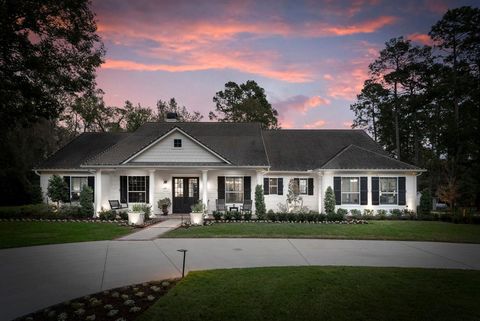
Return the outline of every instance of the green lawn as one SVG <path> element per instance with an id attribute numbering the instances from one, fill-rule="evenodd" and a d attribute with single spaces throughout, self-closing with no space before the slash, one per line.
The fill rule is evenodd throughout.
<path id="1" fill-rule="evenodd" d="M 414 221 L 370 221 L 369 224 L 359 225 L 325 224 L 268 223 L 216 223 L 210 226 L 180 228 L 167 233 L 162 237 L 190 237 L 194 238 L 221 237 L 240 237 L 291 238 L 326 238 L 349 239 L 405 240 L 480 243 L 480 225 L 455 224 L 440 222 Z"/>
<path id="2" fill-rule="evenodd" d="M 137 320 L 143 321 L 167 320 L 171 321 L 182 320 L 237 321 L 252 320 L 319 320 L 323 321 L 386 320 L 402 321 L 423 320 L 445 321 L 450 320 L 480 320 L 480 271 L 386 268 L 342 267 L 284 267 L 280 268 L 265 268 L 218 270 L 192 272 L 165 296 L 161 298 Z"/>
<path id="3" fill-rule="evenodd" d="M 115 238 L 127 234 L 133 230 L 129 227 L 119 226 L 116 224 L 102 223 L 54 222 L 0 222 L 0 248 L 6 248 L 27 246 L 49 244 L 88 241 L 106 240 Z"/>

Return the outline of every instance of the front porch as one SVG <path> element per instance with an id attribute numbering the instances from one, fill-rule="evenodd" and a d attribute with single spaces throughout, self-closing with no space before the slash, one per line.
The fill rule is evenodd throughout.
<path id="1" fill-rule="evenodd" d="M 214 211 L 216 207 L 216 200 L 220 198 L 227 199 L 227 208 L 234 207 L 240 207 L 244 199 L 254 200 L 254 190 L 256 184 L 262 184 L 263 177 L 262 171 L 255 169 L 191 168 L 133 168 L 123 169 L 103 168 L 95 171 L 95 213 L 110 209 L 108 200 L 119 200 L 122 204 L 126 204 L 130 207 L 135 204 L 144 203 L 151 205 L 152 214 L 161 216 L 162 210 L 158 206 L 158 201 L 162 199 L 167 198 L 171 200 L 171 205 L 168 209 L 171 218 L 173 213 L 180 218 L 190 212 L 190 206 L 200 201 L 206 205 L 207 213 Z M 225 185 L 218 190 L 219 177 L 224 177 Z"/>

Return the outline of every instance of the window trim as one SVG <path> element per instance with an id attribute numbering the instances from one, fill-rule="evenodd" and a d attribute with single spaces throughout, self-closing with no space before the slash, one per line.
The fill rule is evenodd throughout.
<path id="1" fill-rule="evenodd" d="M 224 176 L 225 178 L 225 203 L 228 204 L 242 204 L 244 201 L 244 192 L 245 188 L 244 183 L 244 176 L 232 175 L 230 176 Z M 241 184 L 242 188 L 241 191 L 237 191 L 231 192 L 232 191 L 227 191 L 227 180 L 230 178 L 237 178 L 241 180 Z M 234 193 L 241 194 L 241 199 L 243 199 L 239 202 L 227 202 L 227 193 L 233 194 Z"/>
<path id="2" fill-rule="evenodd" d="M 340 201 L 341 205 L 360 205 L 361 203 L 360 177 L 361 176 L 341 176 L 340 185 L 340 190 L 341 194 Z M 357 179 L 358 192 L 344 192 L 342 185 L 343 179 Z M 358 196 L 358 202 L 356 203 L 344 203 L 343 200 L 343 195 L 345 194 L 357 194 Z"/>
<path id="3" fill-rule="evenodd" d="M 183 143 L 181 138 L 174 138 L 173 143 L 173 148 L 176 149 L 182 149 L 183 147 Z M 179 142 L 179 146 L 176 146 L 176 143 Z"/>
<path id="4" fill-rule="evenodd" d="M 398 177 L 394 176 L 380 176 L 378 177 L 379 181 L 378 196 L 379 205 L 386 206 L 398 206 L 399 200 L 399 196 L 398 198 L 399 192 L 399 190 Z M 382 192 L 381 189 L 381 183 L 379 182 L 383 179 L 395 179 L 396 181 L 396 188 L 395 192 Z M 382 203 L 381 198 L 382 194 L 391 195 L 393 194 L 396 198 L 396 202 L 394 203 Z"/>
<path id="5" fill-rule="evenodd" d="M 278 179 L 280 178 L 276 177 L 267 177 L 269 185 L 269 195 L 278 195 Z M 274 194 L 271 189 L 272 187 L 273 185 L 276 189 L 276 191 Z M 272 184 L 270 180 L 272 180 L 273 179 L 277 182 L 274 184 Z"/>
<path id="6" fill-rule="evenodd" d="M 147 182 L 146 177 L 148 176 L 142 175 L 127 175 L 127 203 L 130 204 L 146 204 L 147 190 Z M 130 177 L 144 177 L 144 182 L 145 182 L 143 191 L 130 191 Z M 130 202 L 130 192 L 134 192 L 143 193 L 145 194 L 144 199 L 146 201 L 142 202 Z"/>

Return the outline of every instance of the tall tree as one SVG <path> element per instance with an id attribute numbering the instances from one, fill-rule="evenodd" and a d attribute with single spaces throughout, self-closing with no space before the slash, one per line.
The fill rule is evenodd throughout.
<path id="1" fill-rule="evenodd" d="M 196 111 L 190 112 L 188 110 L 185 106 L 179 106 L 175 99 L 176 98 L 172 98 L 168 101 L 157 100 L 157 117 L 159 122 L 165 121 L 167 113 L 171 112 L 176 113 L 179 121 L 186 122 L 198 122 L 202 120 L 203 116 L 200 112 Z"/>
<path id="2" fill-rule="evenodd" d="M 126 130 L 130 132 L 137 130 L 141 126 L 145 123 L 150 121 L 154 121 L 155 118 L 151 109 L 147 107 L 143 107 L 139 104 L 135 107 L 128 99 L 125 103 L 124 109 L 126 125 Z"/>
<path id="3" fill-rule="evenodd" d="M 254 80 L 248 80 L 247 82 L 239 85 L 234 82 L 229 82 L 225 84 L 225 89 L 216 93 L 212 100 L 216 104 L 216 108 L 215 112 L 210 112 L 209 117 L 212 120 L 216 119 L 223 122 L 260 122 L 264 128 L 268 128 L 273 129 L 278 128 L 278 112 L 271 106 L 266 97 L 265 90 L 259 86 Z"/>
<path id="4" fill-rule="evenodd" d="M 354 128 L 358 127 L 365 128 L 372 134 L 375 141 L 378 141 L 378 119 L 380 116 L 380 111 L 388 99 L 388 90 L 384 89 L 381 84 L 377 83 L 370 79 L 365 81 L 364 86 L 361 92 L 357 97 L 357 102 L 351 105 L 350 109 L 354 112 L 355 116 L 352 127 Z"/>
<path id="5" fill-rule="evenodd" d="M 101 64 L 104 53 L 103 46 L 96 32 L 96 24 L 89 0 L 68 1 L 46 0 L 31 0 L 27 1 L 3 0 L 0 4 L 0 53 L 0 118 L 2 122 L 2 128 L 10 128 L 18 122 L 32 122 L 40 118 L 55 119 L 65 107 L 64 102 L 70 97 L 91 88 L 95 81 L 95 69 Z"/>

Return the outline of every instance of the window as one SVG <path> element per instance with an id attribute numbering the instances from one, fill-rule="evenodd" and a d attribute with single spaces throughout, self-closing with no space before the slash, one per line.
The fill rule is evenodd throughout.
<path id="1" fill-rule="evenodd" d="M 174 189 L 175 191 L 174 196 L 177 197 L 183 197 L 184 192 L 183 181 L 184 181 L 183 178 L 175 178 L 174 183 Z"/>
<path id="2" fill-rule="evenodd" d="M 359 178 L 357 177 L 342 177 L 341 182 L 341 203 L 344 204 L 360 204 Z"/>
<path id="3" fill-rule="evenodd" d="M 294 188 L 298 191 L 299 195 L 307 195 L 308 193 L 308 179 L 306 178 L 296 178 L 293 180 Z"/>
<path id="4" fill-rule="evenodd" d="M 269 178 L 269 194 L 278 194 L 278 178 Z"/>
<path id="5" fill-rule="evenodd" d="M 146 199 L 146 177 L 144 176 L 129 176 L 128 179 L 128 202 L 131 203 L 144 203 Z"/>
<path id="6" fill-rule="evenodd" d="M 80 197 L 80 193 L 84 186 L 88 186 L 88 178 L 86 177 L 71 177 L 70 184 L 71 184 L 70 188 L 71 196 L 70 194 L 71 201 L 78 201 Z"/>
<path id="7" fill-rule="evenodd" d="M 195 197 L 196 191 L 198 191 L 198 179 L 196 178 L 191 178 L 188 180 L 189 188 L 189 193 L 188 197 L 192 198 Z"/>
<path id="8" fill-rule="evenodd" d="M 243 203 L 244 192 L 243 185 L 243 177 L 225 177 L 225 199 L 226 203 Z"/>
<path id="9" fill-rule="evenodd" d="M 396 177 L 383 177 L 379 178 L 379 194 L 380 204 L 387 205 L 396 205 L 397 203 L 397 194 L 398 190 L 397 188 L 398 186 Z"/>
<path id="10" fill-rule="evenodd" d="M 180 139 L 174 139 L 174 148 L 181 148 L 182 146 L 182 140 Z"/>

